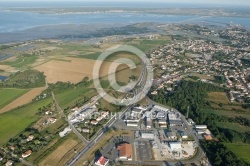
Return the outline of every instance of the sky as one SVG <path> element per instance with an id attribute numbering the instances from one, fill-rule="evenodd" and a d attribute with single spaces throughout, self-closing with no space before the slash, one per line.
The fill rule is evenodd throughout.
<path id="1" fill-rule="evenodd" d="M 39 2 L 47 1 L 45 2 L 60 2 L 64 1 L 71 2 L 75 1 L 82 2 L 86 1 L 87 2 L 107 2 L 123 2 L 121 1 L 128 2 L 148 2 L 152 3 L 157 2 L 163 2 L 170 3 L 168 2 L 179 3 L 190 3 L 203 4 L 207 4 L 224 5 L 222 4 L 229 5 L 238 5 L 243 6 L 245 5 L 250 6 L 250 0 L 0 0 L 0 2 L 8 2 L 13 1 L 20 2 L 25 1 L 36 2 L 40 1 Z"/>

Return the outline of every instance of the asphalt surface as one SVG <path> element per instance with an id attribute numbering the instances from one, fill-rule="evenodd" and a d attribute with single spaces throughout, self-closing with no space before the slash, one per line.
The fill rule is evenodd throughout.
<path id="1" fill-rule="evenodd" d="M 98 142 L 101 141 L 102 137 L 104 133 L 104 131 L 103 130 L 99 130 L 95 135 L 97 135 L 89 142 L 88 142 L 87 146 L 85 146 L 74 158 L 70 161 L 65 165 L 71 166 L 75 164 L 74 163 L 80 159 L 88 150 Z M 117 119 L 115 116 L 110 119 L 103 127 L 104 128 L 111 127 L 117 120 L 122 118 L 126 112 L 132 108 L 132 105 L 129 104 L 119 115 Z M 144 63 L 141 74 L 140 75 L 138 83 L 136 86 L 138 87 L 142 87 L 144 86 L 140 84 L 145 84 L 146 82 L 146 80 L 144 80 L 146 76 L 146 67 Z M 131 100 L 131 104 L 138 101 L 140 99 L 141 95 L 139 90 L 138 89 L 136 89 L 132 91 L 134 95 L 132 102 Z"/>
<path id="2" fill-rule="evenodd" d="M 64 113 L 64 112 L 60 106 L 59 105 L 57 101 L 53 92 L 52 93 L 52 97 L 55 102 L 57 108 L 60 112 L 61 114 L 65 119 L 68 123 L 73 132 L 78 136 L 78 138 L 82 140 L 84 144 L 86 144 L 89 142 L 80 134 L 82 133 L 79 133 L 75 127 L 73 126 L 75 125 L 73 125 L 69 122 L 67 117 Z"/>

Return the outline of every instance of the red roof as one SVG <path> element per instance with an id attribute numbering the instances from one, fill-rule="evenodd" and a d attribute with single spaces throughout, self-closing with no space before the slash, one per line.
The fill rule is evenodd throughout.
<path id="1" fill-rule="evenodd" d="M 131 144 L 125 143 L 124 143 L 120 145 L 116 148 L 119 150 L 119 156 L 124 156 L 128 158 L 132 158 L 132 148 Z"/>
<path id="2" fill-rule="evenodd" d="M 104 165 L 106 160 L 105 159 L 103 155 L 101 158 L 100 156 L 99 163 L 102 165 Z"/>

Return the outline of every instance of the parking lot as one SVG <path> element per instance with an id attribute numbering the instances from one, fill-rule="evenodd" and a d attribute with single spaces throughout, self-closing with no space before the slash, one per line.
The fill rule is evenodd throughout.
<path id="1" fill-rule="evenodd" d="M 139 140 L 137 140 L 135 144 L 136 146 L 135 145 L 136 150 L 137 160 L 141 161 L 152 160 L 152 154 L 151 147 L 149 141 Z"/>

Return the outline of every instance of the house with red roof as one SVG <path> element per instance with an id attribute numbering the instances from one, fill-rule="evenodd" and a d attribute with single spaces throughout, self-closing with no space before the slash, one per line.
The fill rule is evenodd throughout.
<path id="1" fill-rule="evenodd" d="M 110 161 L 103 156 L 101 156 L 95 163 L 96 166 L 107 166 L 107 165 L 109 162 Z"/>

